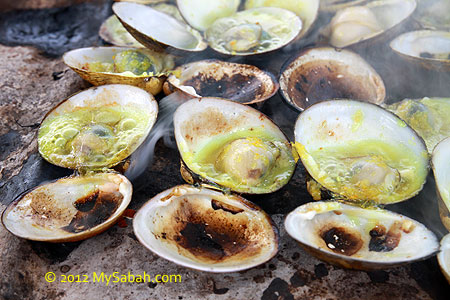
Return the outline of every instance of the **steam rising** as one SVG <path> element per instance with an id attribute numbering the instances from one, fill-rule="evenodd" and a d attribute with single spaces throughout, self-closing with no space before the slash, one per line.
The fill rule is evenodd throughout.
<path id="1" fill-rule="evenodd" d="M 129 180 L 134 180 L 146 170 L 147 166 L 151 165 L 153 161 L 155 145 L 162 137 L 166 147 L 176 149 L 176 144 L 174 139 L 173 124 L 173 116 L 178 106 L 187 101 L 185 96 L 178 92 L 175 92 L 159 101 L 159 111 L 157 120 L 147 138 L 135 153 L 130 157 L 130 165 L 124 174 Z"/>

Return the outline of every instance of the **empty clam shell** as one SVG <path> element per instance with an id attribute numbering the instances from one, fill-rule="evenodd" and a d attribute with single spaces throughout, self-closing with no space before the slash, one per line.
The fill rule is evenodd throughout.
<path id="1" fill-rule="evenodd" d="M 287 233 L 301 244 L 308 252 L 322 260 L 347 268 L 366 270 L 390 268 L 396 266 L 427 258 L 435 254 L 439 248 L 439 244 L 435 235 L 422 224 L 405 216 L 381 209 L 365 209 L 336 202 L 320 202 L 308 203 L 297 208 L 286 217 L 285 226 Z"/>
<path id="2" fill-rule="evenodd" d="M 329 47 L 306 49 L 294 58 L 289 60 L 282 69 L 279 81 L 281 93 L 286 102 L 297 110 L 301 111 L 318 101 L 327 100 L 337 98 L 343 98 L 366 101 L 377 104 L 383 103 L 386 95 L 385 87 L 382 79 L 374 69 L 362 58 L 357 54 L 347 50 L 339 50 Z"/>
<path id="3" fill-rule="evenodd" d="M 30 240 L 50 242 L 71 242 L 86 239 L 102 232 L 114 224 L 124 211 L 131 200 L 132 186 L 126 177 L 118 174 L 108 173 L 99 173 L 92 175 L 78 176 L 63 178 L 53 182 L 41 185 L 20 196 L 7 207 L 2 216 L 2 221 L 6 229 L 15 235 Z"/>
<path id="4" fill-rule="evenodd" d="M 269 216 L 255 205 L 239 196 L 227 195 L 217 191 L 185 185 L 180 185 L 167 190 L 157 195 L 147 202 L 136 214 L 133 221 L 134 232 L 139 241 L 147 248 L 162 257 L 183 266 L 199 270 L 211 272 L 233 272 L 250 268 L 267 261 L 277 253 L 278 247 L 278 233 Z"/>
<path id="5" fill-rule="evenodd" d="M 174 88 L 182 91 L 193 97 L 216 97 L 223 98 L 246 104 L 259 103 L 269 98 L 275 94 L 279 86 L 272 74 L 261 70 L 255 66 L 221 61 L 217 60 L 203 60 L 183 65 L 174 70 L 168 80 L 169 84 Z"/>
<path id="6" fill-rule="evenodd" d="M 450 71 L 450 32 L 427 30 L 422 30 L 420 31 L 416 31 L 405 33 L 397 37 L 390 43 L 390 47 L 401 57 L 407 61 L 421 66 L 427 69 L 432 69 L 442 71 Z"/>

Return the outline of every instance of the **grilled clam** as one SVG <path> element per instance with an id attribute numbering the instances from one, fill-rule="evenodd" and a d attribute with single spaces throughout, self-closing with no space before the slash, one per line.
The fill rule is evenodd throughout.
<path id="1" fill-rule="evenodd" d="M 113 11 L 114 13 L 133 37 L 148 48 L 159 52 L 170 51 L 203 51 L 207 46 L 200 33 L 191 28 L 184 23 L 169 15 L 147 6 L 134 3 L 123 2 L 113 4 Z"/>
<path id="2" fill-rule="evenodd" d="M 411 15 L 416 8 L 416 4 L 415 0 L 380 0 L 376 1 L 372 1 L 363 6 L 351 6 L 338 11 L 329 24 L 325 33 L 329 37 L 329 41 L 332 46 L 341 48 L 356 44 L 363 42 L 373 41 L 376 37 L 381 39 L 381 36 L 393 31 Z"/>
<path id="3" fill-rule="evenodd" d="M 172 72 L 167 81 L 170 86 L 165 93 L 170 93 L 174 90 L 180 90 L 192 97 L 218 97 L 228 99 L 245 104 L 259 103 L 264 101 L 274 95 L 278 89 L 278 84 L 273 75 L 258 68 L 251 65 L 234 63 L 217 60 L 202 60 L 180 66 Z"/>
<path id="4" fill-rule="evenodd" d="M 76 94 L 65 100 L 47 114 L 39 129 L 38 140 L 39 151 L 43 158 L 53 164 L 63 167 L 74 169 L 84 168 L 95 169 L 114 166 L 127 157 L 143 142 L 155 122 L 157 113 L 157 104 L 153 97 L 143 90 L 136 87 L 125 85 L 105 85 L 92 88 Z"/>
<path id="5" fill-rule="evenodd" d="M 273 7 L 260 7 L 241 11 L 231 16 L 218 19 L 205 31 L 205 36 L 211 48 L 220 53 L 228 55 L 249 55 L 265 53 L 278 49 L 286 45 L 295 39 L 302 29 L 302 20 L 292 12 L 281 8 Z"/>
<path id="6" fill-rule="evenodd" d="M 416 64 L 428 69 L 443 71 L 450 71 L 450 32 L 443 31 L 423 30 L 405 33 L 394 39 L 390 44 L 390 46 L 397 54 L 408 62 Z"/>
<path id="7" fill-rule="evenodd" d="M 174 128 L 176 141 L 184 166 L 182 176 L 189 182 L 196 180 L 241 193 L 261 194 L 276 191 L 286 184 L 294 173 L 295 163 L 289 141 L 277 126 L 263 114 L 257 110 L 244 105 L 222 99 L 205 97 L 205 98 L 191 100 L 181 105 L 174 114 Z"/>
<path id="8" fill-rule="evenodd" d="M 436 182 L 436 186 L 439 204 L 439 212 L 442 222 L 446 228 L 450 231 L 450 173 L 448 169 L 448 165 L 450 160 L 450 138 L 446 138 L 437 145 L 434 149 L 432 155 L 432 162 L 433 170 Z"/>
<path id="9" fill-rule="evenodd" d="M 422 99 L 405 99 L 399 102 L 387 106 L 387 108 L 398 116 L 416 131 L 424 140 L 428 149 L 428 152 L 431 153 L 437 144 L 442 140 L 450 135 L 450 122 L 448 118 L 450 111 L 450 98 L 430 98 L 426 97 Z"/>
<path id="10" fill-rule="evenodd" d="M 139 241 L 146 247 L 161 257 L 181 265 L 194 269 L 211 272 L 233 272 L 250 268 L 265 262 L 274 256 L 278 249 L 278 233 L 269 216 L 255 205 L 239 196 L 227 195 L 217 191 L 185 185 L 180 185 L 167 190 L 157 195 L 147 202 L 136 214 L 133 221 L 134 232 Z"/>
<path id="11" fill-rule="evenodd" d="M 159 53 L 146 49 L 140 49 L 116 47 L 89 47 L 87 48 L 75 49 L 64 54 L 63 59 L 65 63 L 84 79 L 95 85 L 112 84 L 118 83 L 133 85 L 144 89 L 154 95 L 158 94 L 162 89 L 163 84 L 170 70 L 174 68 L 174 57 L 163 53 Z"/>
<path id="12" fill-rule="evenodd" d="M 31 240 L 51 242 L 70 242 L 82 240 L 100 233 L 114 224 L 124 211 L 131 200 L 132 188 L 131 184 L 125 176 L 112 173 L 101 173 L 88 175 L 64 178 L 37 187 L 25 194 L 20 196 L 7 207 L 2 216 L 2 221 L 6 229 L 17 236 Z"/>
<path id="13" fill-rule="evenodd" d="M 248 9 L 259 7 L 277 7 L 293 11 L 302 21 L 302 29 L 300 33 L 297 37 L 297 39 L 307 34 L 309 30 L 312 26 L 317 17 L 318 12 L 319 8 L 319 0 L 246 0 L 245 3 L 245 8 Z"/>
<path id="14" fill-rule="evenodd" d="M 285 222 L 285 227 L 288 234 L 300 243 L 307 251 L 321 259 L 346 268 L 366 270 L 388 268 L 415 261 L 424 259 L 435 254 L 439 249 L 439 244 L 435 235 L 422 224 L 404 216 L 380 208 L 365 209 L 332 201 L 333 202 L 314 202 L 300 206 L 287 216 Z"/>
<path id="15" fill-rule="evenodd" d="M 289 60 L 282 69 L 279 81 L 281 94 L 289 105 L 300 111 L 319 101 L 337 98 L 343 98 L 367 101 L 373 103 L 380 104 L 384 102 L 386 93 L 384 84 L 381 78 L 373 68 L 358 55 L 348 50 L 339 50 L 329 47 L 323 47 L 321 48 L 314 48 L 305 50 L 295 57 Z"/>
<path id="16" fill-rule="evenodd" d="M 296 121 L 295 130 L 296 147 L 302 161 L 309 174 L 320 184 L 338 196 L 353 201 L 365 201 L 378 204 L 385 204 L 398 202 L 411 198 L 421 190 L 425 182 L 428 171 L 428 155 L 426 147 L 422 139 L 403 121 L 393 114 L 376 105 L 352 100 L 331 100 L 312 105 L 302 113 Z"/>

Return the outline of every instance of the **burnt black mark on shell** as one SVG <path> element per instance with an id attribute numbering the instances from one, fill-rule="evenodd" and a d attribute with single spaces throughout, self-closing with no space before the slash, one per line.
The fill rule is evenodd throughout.
<path id="1" fill-rule="evenodd" d="M 286 300 L 294 300 L 294 297 L 291 292 L 290 292 L 288 283 L 280 278 L 275 278 L 270 284 L 266 290 L 263 293 L 261 300 L 277 300 L 281 299 Z"/>
<path id="2" fill-rule="evenodd" d="M 343 227 L 333 227 L 322 230 L 319 234 L 321 238 L 322 238 L 329 249 L 336 253 L 345 255 L 350 256 L 358 252 L 362 246 L 363 242 L 360 235 L 355 232 L 350 232 L 347 228 Z"/>
<path id="3" fill-rule="evenodd" d="M 230 243 L 230 238 L 226 235 L 215 232 L 211 232 L 207 229 L 207 225 L 203 224 L 187 223 L 184 228 L 184 229 L 180 231 L 180 235 L 176 238 L 183 247 L 189 249 L 197 254 L 206 254 L 212 258 L 216 260 L 220 260 L 226 255 L 222 244 Z"/>
<path id="4" fill-rule="evenodd" d="M 380 252 L 389 252 L 396 248 L 400 242 L 401 236 L 401 225 L 399 222 L 395 222 L 390 228 L 386 234 L 386 228 L 382 225 L 378 225 L 373 228 L 369 233 L 371 237 L 369 244 L 369 251 Z"/>
<path id="5" fill-rule="evenodd" d="M 343 67 L 331 62 L 326 63 L 321 63 L 320 65 L 313 63 L 304 64 L 293 71 L 289 78 L 287 92 L 294 103 L 300 107 L 305 108 L 319 101 L 323 100 L 343 98 L 368 101 L 376 99 L 376 92 L 374 88 L 368 89 L 368 85 L 361 83 L 362 78 L 356 75 L 350 74 Z"/>
<path id="6" fill-rule="evenodd" d="M 428 52 L 422 52 L 418 55 L 422 58 L 432 58 L 434 57 L 433 54 L 432 54 Z"/>
<path id="7" fill-rule="evenodd" d="M 247 217 L 243 217 L 239 214 L 234 214 L 222 209 L 214 210 L 212 207 L 205 210 L 205 206 L 199 206 L 187 199 L 183 199 L 179 206 L 170 218 L 169 225 L 162 228 L 161 232 L 166 233 L 166 241 L 175 243 L 178 247 L 180 251 L 186 251 L 201 261 L 212 262 L 222 261 L 231 257 L 238 257 L 243 259 L 247 256 L 254 256 L 261 252 L 260 242 L 252 240 L 248 237 L 261 234 L 259 226 L 249 226 Z"/>
<path id="8" fill-rule="evenodd" d="M 110 216 L 114 214 L 123 199 L 123 195 L 119 192 L 112 192 L 96 191 L 88 195 L 75 201 L 74 206 L 79 210 L 71 221 L 69 225 L 62 227 L 63 230 L 70 232 L 76 233 L 84 231 L 99 225 L 107 220 Z"/>
<path id="9" fill-rule="evenodd" d="M 198 94 L 204 97 L 219 97 L 233 100 L 242 103 L 244 103 L 252 101 L 264 94 L 265 90 L 263 83 L 256 76 L 248 76 L 237 73 L 232 75 L 224 74 L 224 76 L 219 79 L 209 75 L 201 73 L 200 74 L 184 82 L 183 85 L 192 86 Z"/>
<path id="10" fill-rule="evenodd" d="M 243 212 L 244 210 L 233 206 L 222 202 L 218 200 L 212 199 L 211 201 L 211 205 L 214 210 L 216 210 L 220 209 L 224 211 L 228 212 L 232 214 L 237 214 Z"/>

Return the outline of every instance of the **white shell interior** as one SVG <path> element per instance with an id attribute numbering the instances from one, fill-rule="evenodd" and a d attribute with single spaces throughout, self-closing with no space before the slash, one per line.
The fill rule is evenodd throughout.
<path id="1" fill-rule="evenodd" d="M 448 168 L 450 160 L 450 138 L 447 138 L 442 141 L 434 148 L 432 156 L 433 171 L 435 176 L 436 184 L 438 191 L 443 201 L 447 207 L 450 212 L 450 169 Z"/>
<path id="2" fill-rule="evenodd" d="M 199 51 L 205 48 L 204 44 L 201 40 L 201 36 L 197 36 L 187 28 L 185 24 L 166 14 L 147 6 L 134 3 L 121 2 L 113 4 L 113 10 L 120 20 L 124 22 L 139 32 L 150 38 L 169 46 L 179 49 L 191 51 Z"/>
<path id="3" fill-rule="evenodd" d="M 247 269 L 263 263 L 275 255 L 278 249 L 277 235 L 267 215 L 259 209 L 250 206 L 237 196 L 225 195 L 220 192 L 204 188 L 198 188 L 186 185 L 180 185 L 167 190 L 157 195 L 147 202 L 136 214 L 133 221 L 134 232 L 139 241 L 150 250 L 162 257 L 183 266 L 210 272 L 232 272 Z M 176 227 L 190 220 L 183 220 L 193 214 L 192 209 L 198 215 L 213 218 L 212 222 L 235 223 L 245 224 L 242 234 L 246 236 L 245 240 L 249 243 L 238 252 L 215 261 L 194 254 L 179 244 L 175 242 L 176 236 L 180 235 L 180 228 Z M 219 209 L 212 209 L 212 199 L 241 211 L 235 214 Z M 227 227 L 220 231 L 226 233 Z M 182 218 L 181 222 L 174 217 Z M 208 227 L 208 224 L 200 223 Z"/>
<path id="4" fill-rule="evenodd" d="M 7 229 L 14 234 L 22 238 L 41 241 L 59 241 L 84 236 L 88 237 L 98 230 L 109 226 L 113 224 L 126 208 L 131 200 L 132 192 L 132 186 L 126 177 L 118 174 L 99 173 L 94 175 L 70 177 L 57 180 L 57 181 L 41 185 L 21 197 L 17 202 L 13 202 L 5 211 L 2 216 L 2 222 Z M 68 225 L 79 211 L 73 206 L 76 200 L 84 197 L 98 189 L 117 190 L 124 196 L 115 212 L 103 223 L 89 229 L 76 233 L 65 230 L 61 228 Z"/>
<path id="5" fill-rule="evenodd" d="M 196 29 L 201 31 L 205 31 L 215 20 L 220 18 L 230 16 L 236 12 L 241 1 L 239 0 L 177 0 L 177 4 L 181 14 L 188 24 Z"/>
<path id="6" fill-rule="evenodd" d="M 436 252 L 439 248 L 438 240 L 435 235 L 422 224 L 409 218 L 386 210 L 378 209 L 365 209 L 344 204 L 337 202 L 323 202 L 319 201 L 305 204 L 297 208 L 286 217 L 285 223 L 285 227 L 288 234 L 301 243 L 312 247 L 321 252 L 327 252 L 332 255 L 340 257 L 343 259 L 384 263 L 397 263 L 406 262 L 426 257 Z M 330 225 L 332 226 L 343 227 L 360 233 L 363 244 L 359 251 L 350 256 L 337 253 L 329 249 L 327 245 L 320 235 L 320 230 Z M 414 224 L 412 229 L 409 233 L 402 231 L 400 241 L 397 247 L 388 252 L 369 251 L 369 244 L 371 237 L 369 233 L 376 225 L 382 225 L 388 229 L 396 221 L 408 224 Z"/>
<path id="7" fill-rule="evenodd" d="M 399 36 L 390 43 L 390 47 L 394 50 L 402 54 L 422 59 L 430 59 L 428 58 L 421 57 L 421 53 L 440 54 L 446 54 L 450 56 L 450 32 L 440 31 L 424 30 L 416 31 L 405 33 Z M 437 59 L 439 60 L 450 61 L 450 58 L 447 57 L 446 59 Z"/>

